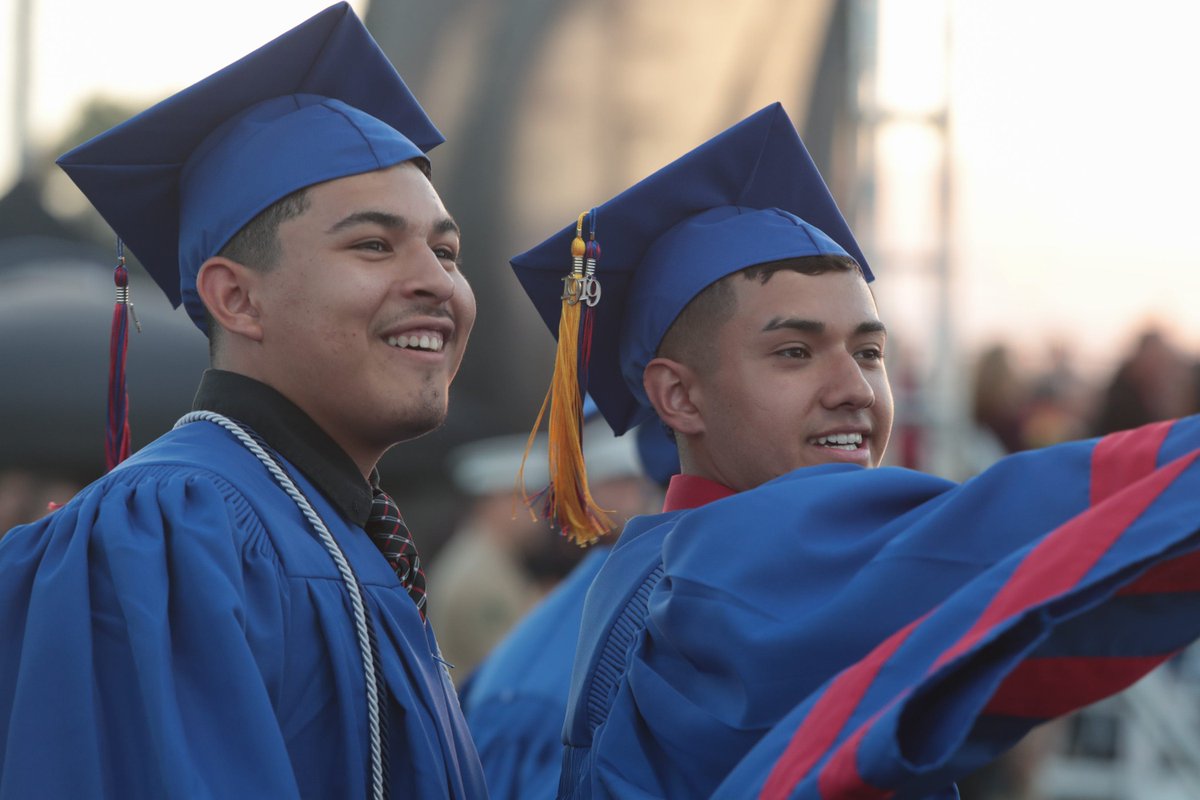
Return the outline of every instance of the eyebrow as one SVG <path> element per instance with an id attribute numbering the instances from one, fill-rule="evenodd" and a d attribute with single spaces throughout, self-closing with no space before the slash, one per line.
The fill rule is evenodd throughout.
<path id="1" fill-rule="evenodd" d="M 373 224 L 392 230 L 402 231 L 408 227 L 408 220 L 402 216 L 386 212 L 374 210 L 365 210 L 353 213 L 334 224 L 326 233 L 333 234 L 358 225 Z M 461 232 L 457 223 L 451 217 L 445 217 L 433 224 L 434 233 L 440 234 L 451 233 L 461 237 Z"/>
<path id="2" fill-rule="evenodd" d="M 352 213 L 334 224 L 327 232 L 331 234 L 359 225 L 368 224 L 375 224 L 389 229 L 402 230 L 407 227 L 408 223 L 404 217 L 386 212 L 370 210 L 365 210 Z"/>
<path id="3" fill-rule="evenodd" d="M 822 322 L 794 317 L 776 317 L 769 321 L 762 329 L 764 333 L 782 329 L 789 329 L 816 335 L 824 334 L 827 326 Z M 860 323 L 854 330 L 854 335 L 860 335 L 872 333 L 882 333 L 886 335 L 887 331 L 886 326 L 881 321 L 873 320 Z"/>
<path id="4" fill-rule="evenodd" d="M 454 219 L 450 217 L 445 217 L 434 224 L 434 231 L 440 234 L 449 233 L 453 233 L 461 238 L 461 229 Z"/>

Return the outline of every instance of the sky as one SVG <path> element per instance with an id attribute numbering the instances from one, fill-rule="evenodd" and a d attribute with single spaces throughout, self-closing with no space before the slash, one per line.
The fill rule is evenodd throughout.
<path id="1" fill-rule="evenodd" d="M 961 129 L 956 149 L 959 220 L 958 230 L 964 304 L 978 335 L 1041 329 L 1101 355 L 1116 332 L 1155 316 L 1193 350 L 1200 348 L 1200 237 L 1198 187 L 1200 183 L 1200 108 L 1195 101 L 1195 78 L 1200 72 L 1200 4 L 1179 0 L 1150 0 L 1135 3 L 1010 0 L 1004 3 L 959 3 L 954 124 Z"/>
<path id="2" fill-rule="evenodd" d="M 1200 70 L 1200 4 L 1182 0 L 1018 0 L 944 3 L 940 0 L 881 0 L 880 97 L 918 110 L 939 105 L 944 77 L 949 83 L 950 249 L 953 274 L 951 311 L 960 345 L 966 351 L 1000 337 L 1035 355 L 1048 339 L 1062 341 L 1076 353 L 1084 372 L 1106 368 L 1140 327 L 1154 317 L 1187 349 L 1200 355 L 1200 230 L 1196 189 L 1200 182 L 1200 117 L 1192 85 Z M 32 121 L 34 135 L 48 142 L 61 134 L 84 97 L 99 93 L 145 106 L 225 65 L 327 5 L 327 0 L 213 0 L 184 12 L 168 0 L 108 0 L 104 3 L 36 0 Z M 922 162 L 942 145 L 926 130 L 911 126 L 888 137 L 881 152 L 893 159 L 888 203 L 873 237 L 880 295 L 901 319 L 927 314 L 928 298 L 906 253 L 935 241 L 917 184 L 922 180 Z M 15 175 L 15 147 L 11 136 L 14 0 L 0 0 L 0 75 L 0 188 Z M 950 67 L 944 74 L 937 14 L 951 8 Z M 186 36 L 162 36 L 164 30 L 186 31 Z"/>
<path id="3" fill-rule="evenodd" d="M 880 1 L 879 102 L 914 112 L 933 110 L 949 95 L 951 310 L 962 350 L 976 349 L 996 339 L 1014 342 L 1025 355 L 1040 355 L 1051 339 L 1072 348 L 1084 373 L 1107 369 L 1144 325 L 1157 324 L 1193 355 L 1200 354 L 1200 315 L 1193 310 L 1200 291 L 1200 230 L 1195 187 L 1200 184 L 1200 111 L 1192 98 L 1200 57 L 1195 38 L 1200 26 L 1200 4 L 1171 0 L 1139 2 L 1040 0 L 941 3 L 934 0 Z M 881 145 L 896 144 L 883 170 L 875 260 L 884 264 L 877 290 L 886 315 L 914 318 L 930 312 L 929 293 L 916 290 L 905 255 L 936 242 L 937 220 L 919 212 L 927 207 L 919 187 L 931 171 L 921 166 L 937 154 L 938 141 L 929 129 L 898 124 Z M 945 75 L 936 9 L 950 8 L 949 71 Z"/>
<path id="4" fill-rule="evenodd" d="M 332 0 L 206 0 L 204 4 L 180 3 L 175 0 L 114 0 L 102 3 L 82 3 L 75 0 L 29 0 L 34 8 L 33 127 L 37 134 L 50 135 L 60 131 L 84 99 L 96 93 L 123 99 L 135 105 L 154 102 L 224 66 L 329 5 Z M 5 57 L 4 76 L 12 76 L 12 30 L 16 23 L 17 0 L 0 0 L 0 27 Z M 10 113 L 11 79 L 5 79 L 2 91 L 6 139 Z M 366 2 L 356 0 L 350 4 L 365 14 Z M 162 31 L 174 31 L 176 35 L 164 36 Z"/>

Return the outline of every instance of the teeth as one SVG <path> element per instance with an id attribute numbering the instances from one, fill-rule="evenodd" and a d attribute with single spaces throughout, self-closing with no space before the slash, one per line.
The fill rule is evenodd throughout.
<path id="1" fill-rule="evenodd" d="M 389 336 L 386 341 L 388 345 L 402 349 L 409 348 L 435 352 L 440 352 L 443 347 L 443 340 L 440 334 L 409 335 Z"/>
<path id="2" fill-rule="evenodd" d="M 812 440 L 814 444 L 833 447 L 850 450 L 855 449 L 862 444 L 862 435 L 858 433 L 839 433 L 818 437 Z"/>

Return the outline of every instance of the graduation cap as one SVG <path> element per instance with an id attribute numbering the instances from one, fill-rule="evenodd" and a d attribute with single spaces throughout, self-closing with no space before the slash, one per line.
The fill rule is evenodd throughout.
<path id="1" fill-rule="evenodd" d="M 205 330 L 204 310 L 194 288 L 200 264 L 215 254 L 255 215 L 293 192 L 324 181 L 380 169 L 420 157 L 444 140 L 347 2 L 330 7 L 234 63 L 63 155 L 57 161 L 148 271 L 176 308 L 182 301 L 195 324 Z"/>
<path id="2" fill-rule="evenodd" d="M 781 104 L 775 103 L 748 117 L 600 206 L 588 211 L 544 242 L 510 261 L 519 281 L 559 343 L 549 400 L 552 489 L 560 525 L 581 528 L 584 541 L 595 531 L 583 463 L 575 449 L 571 428 L 580 390 L 589 393 L 616 434 L 621 434 L 654 416 L 642 386 L 642 374 L 672 323 L 695 296 L 721 278 L 750 266 L 790 258 L 820 255 L 848 256 L 858 263 L 868 281 L 874 276 L 822 178 Z"/>
<path id="3" fill-rule="evenodd" d="M 57 161 L 148 271 L 175 308 L 182 303 L 196 326 L 206 333 L 205 311 L 196 291 L 198 269 L 261 211 L 296 191 L 321 182 L 380 169 L 419 158 L 444 140 L 347 2 L 331 6 L 238 61 L 61 156 Z M 123 381 L 129 299 L 123 255 L 119 245 L 110 368 L 109 467 L 128 454 L 128 429 Z"/>

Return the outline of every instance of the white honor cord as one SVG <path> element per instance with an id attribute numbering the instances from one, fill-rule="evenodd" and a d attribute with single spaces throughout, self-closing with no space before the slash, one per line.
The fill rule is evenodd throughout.
<path id="1" fill-rule="evenodd" d="M 335 563 L 350 597 L 358 643 L 363 663 L 367 700 L 372 796 L 376 800 L 383 800 L 384 791 L 379 702 L 365 609 L 358 583 L 343 553 L 326 526 L 306 498 L 271 456 L 237 423 L 220 414 L 206 411 L 198 411 L 187 414 L 176 422 L 175 429 L 195 421 L 207 421 L 219 425 L 233 435 L 262 462 L 276 481 L 293 500 L 314 529 Z"/>

